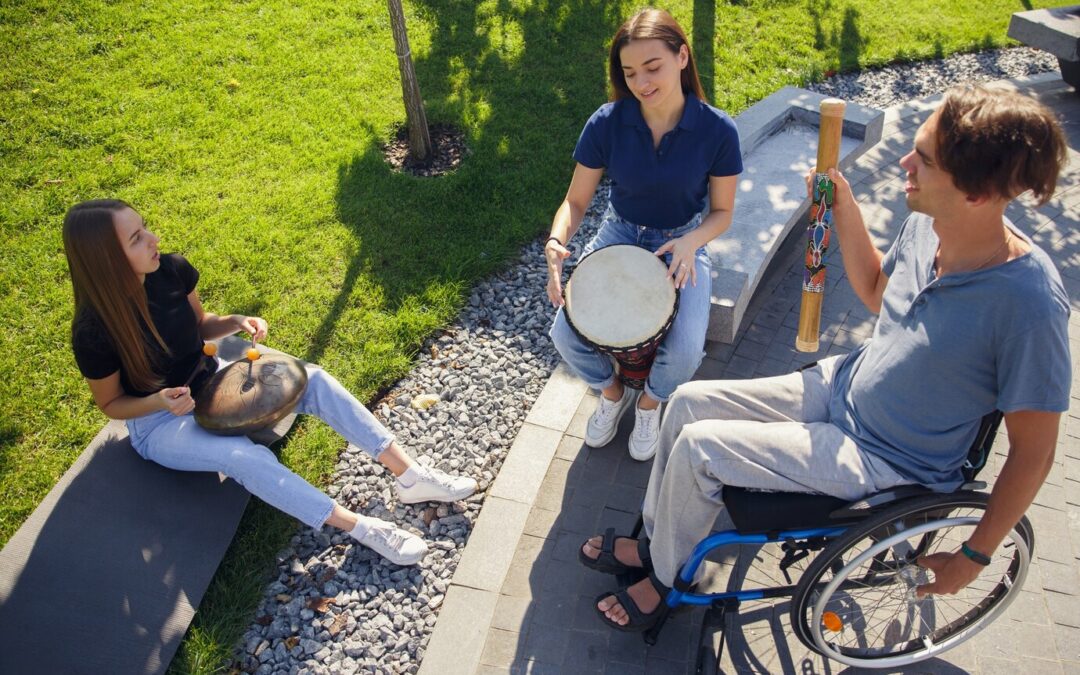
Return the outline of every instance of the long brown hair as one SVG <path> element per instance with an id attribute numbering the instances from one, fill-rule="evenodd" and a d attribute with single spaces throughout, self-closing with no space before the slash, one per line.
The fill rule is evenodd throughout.
<path id="1" fill-rule="evenodd" d="M 651 8 L 640 11 L 630 18 L 619 27 L 612 41 L 609 58 L 609 77 L 612 88 L 611 101 L 634 97 L 626 83 L 621 61 L 621 50 L 633 40 L 656 39 L 663 41 L 673 53 L 678 54 L 681 47 L 685 45 L 688 53 L 688 62 L 681 72 L 681 85 L 684 93 L 692 93 L 703 102 L 707 102 L 699 77 L 691 49 L 685 34 L 677 22 L 667 11 Z"/>
<path id="2" fill-rule="evenodd" d="M 131 207 L 121 200 L 103 199 L 82 202 L 71 207 L 64 218 L 63 239 L 74 293 L 75 311 L 72 327 L 72 336 L 91 319 L 89 311 L 95 313 L 112 339 L 129 382 L 140 391 L 152 391 L 163 385 L 163 379 L 154 370 L 146 349 L 143 327 L 147 328 L 167 354 L 168 349 L 150 317 L 145 290 L 123 251 L 114 227 L 114 214 Z"/>

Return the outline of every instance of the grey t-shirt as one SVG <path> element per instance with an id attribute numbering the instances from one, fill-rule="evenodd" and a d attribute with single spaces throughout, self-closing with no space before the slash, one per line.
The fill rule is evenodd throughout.
<path id="1" fill-rule="evenodd" d="M 832 420 L 865 451 L 879 457 L 916 482 L 938 490 L 954 490 L 962 481 L 960 470 L 982 417 L 995 409 L 1005 412 L 1024 410 L 1059 412 L 1068 410 L 1071 375 L 1068 333 L 1069 302 L 1059 276 L 1048 256 L 1008 222 L 1012 231 L 1030 244 L 1031 252 L 1001 265 L 982 270 L 935 278 L 934 260 L 939 241 L 930 217 L 916 212 L 907 219 L 883 262 L 883 271 L 889 277 L 873 338 L 845 358 L 837 371 L 830 411 Z"/>

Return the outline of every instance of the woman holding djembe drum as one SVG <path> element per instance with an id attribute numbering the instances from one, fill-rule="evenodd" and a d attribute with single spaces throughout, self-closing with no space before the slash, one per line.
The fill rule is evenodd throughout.
<path id="1" fill-rule="evenodd" d="M 71 336 L 76 360 L 99 408 L 110 418 L 125 420 L 133 447 L 144 458 L 170 468 L 186 471 L 216 471 L 231 477 L 261 499 L 316 529 L 328 524 L 345 531 L 395 564 L 410 565 L 420 561 L 428 549 L 422 539 L 386 521 L 353 513 L 279 463 L 273 452 L 243 436 L 216 436 L 198 425 L 192 415 L 200 385 L 199 370 L 206 364 L 203 341 L 245 330 L 256 341 L 265 338 L 268 324 L 261 318 L 236 315 L 220 316 L 204 311 L 195 288 L 200 274 L 183 256 L 158 254 L 158 237 L 148 230 L 140 214 L 120 200 L 95 200 L 74 205 L 64 219 L 63 238 L 74 290 L 76 307 Z M 305 365 L 307 384 L 297 404 L 296 411 L 318 415 L 348 440 L 367 452 L 394 473 L 399 502 L 454 501 L 470 496 L 478 486 L 472 478 L 454 477 L 420 466 L 401 450 L 388 430 L 336 380 L 320 368 Z M 210 371 L 221 365 L 219 361 L 211 360 Z"/>
<path id="2" fill-rule="evenodd" d="M 567 195 L 556 214 L 545 250 L 549 274 L 548 297 L 559 309 L 550 333 L 558 351 L 571 368 L 602 395 L 588 423 L 585 441 L 590 447 L 602 447 L 614 437 L 621 416 L 636 396 L 620 381 L 608 356 L 596 347 L 603 341 L 586 335 L 567 314 L 572 308 L 564 305 L 562 277 L 569 241 L 577 230 L 605 170 L 612 181 L 611 198 L 598 233 L 585 247 L 582 258 L 599 249 L 621 244 L 641 247 L 655 253 L 667 267 L 660 281 L 678 288 L 677 309 L 637 399 L 635 426 L 628 445 L 631 458 L 648 461 L 656 451 L 662 403 L 695 372 L 702 358 L 710 306 L 710 264 L 703 246 L 728 229 L 732 219 L 737 175 L 743 170 L 737 132 L 729 116 L 706 103 L 686 36 L 672 16 L 662 10 L 644 9 L 618 28 L 610 48 L 609 67 L 612 101 L 600 107 L 585 124 L 574 154 L 577 163 Z M 641 274 L 638 263 L 626 265 L 610 279 L 613 287 L 628 285 L 618 276 Z M 632 317 L 637 309 L 631 305 L 622 315 Z"/>

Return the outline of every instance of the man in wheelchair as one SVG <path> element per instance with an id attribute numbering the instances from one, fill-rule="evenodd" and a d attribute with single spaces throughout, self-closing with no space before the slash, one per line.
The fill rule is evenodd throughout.
<path id="1" fill-rule="evenodd" d="M 1004 414 L 1010 448 L 995 485 L 968 539 L 934 555 L 917 554 L 918 565 L 933 572 L 932 582 L 926 574 L 911 597 L 956 593 L 974 581 L 1028 508 L 1051 467 L 1061 412 L 1068 410 L 1071 375 L 1068 334 L 1069 303 L 1061 281 L 1048 256 L 1003 215 L 1011 200 L 1029 189 L 1041 204 L 1051 198 L 1068 149 L 1054 114 L 1040 104 L 1016 93 L 968 86 L 947 91 L 942 104 L 917 131 L 913 149 L 901 159 L 909 214 L 887 254 L 875 249 L 847 180 L 836 170 L 828 173 L 836 185 L 834 216 L 846 274 L 862 303 L 879 315 L 872 339 L 847 355 L 825 359 L 810 368 L 784 376 L 747 380 L 690 382 L 678 388 L 666 411 L 643 509 L 644 535 L 639 539 L 615 536 L 612 531 L 584 542 L 579 557 L 586 566 L 640 581 L 597 598 L 600 619 L 619 630 L 648 631 L 667 611 L 661 606 L 682 566 L 722 513 L 724 486 L 772 491 L 825 494 L 852 501 L 894 486 L 920 485 L 939 493 L 954 491 L 963 483 L 962 466 L 983 417 L 997 409 Z"/>

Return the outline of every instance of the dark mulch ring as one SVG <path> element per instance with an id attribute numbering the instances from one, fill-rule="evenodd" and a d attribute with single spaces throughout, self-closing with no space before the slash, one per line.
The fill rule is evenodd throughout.
<path id="1" fill-rule="evenodd" d="M 433 156 L 427 163 L 419 164 L 412 161 L 409 156 L 408 129 L 404 124 L 398 129 L 394 139 L 385 145 L 383 149 L 386 160 L 394 169 L 417 176 L 431 177 L 446 174 L 456 169 L 462 162 L 464 157 L 468 152 L 463 131 L 449 124 L 430 124 L 429 129 L 434 150 Z"/>

